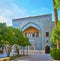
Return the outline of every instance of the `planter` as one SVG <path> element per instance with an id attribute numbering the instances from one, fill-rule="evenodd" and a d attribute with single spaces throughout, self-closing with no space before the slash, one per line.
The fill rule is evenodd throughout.
<path id="1" fill-rule="evenodd" d="M 0 61 L 10 61 L 10 57 L 5 57 L 7 58 L 1 58 Z"/>

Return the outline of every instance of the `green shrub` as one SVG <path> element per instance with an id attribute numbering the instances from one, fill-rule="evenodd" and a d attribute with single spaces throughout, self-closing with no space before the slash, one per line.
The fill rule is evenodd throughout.
<path id="1" fill-rule="evenodd" d="M 11 56 L 10 59 L 12 60 L 17 58 L 21 56 L 19 55 L 13 55 L 15 56 Z"/>
<path id="2" fill-rule="evenodd" d="M 15 55 L 10 57 L 10 60 L 14 60 L 14 59 L 24 56 L 24 55 Z M 26 55 L 25 55 L 26 56 Z"/>
<path id="3" fill-rule="evenodd" d="M 55 48 L 51 50 L 50 53 L 52 58 L 56 60 L 60 60 L 60 49 Z"/>

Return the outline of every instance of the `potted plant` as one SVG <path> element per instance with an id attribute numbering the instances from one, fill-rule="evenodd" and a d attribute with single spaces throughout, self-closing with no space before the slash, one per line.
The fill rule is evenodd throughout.
<path id="1" fill-rule="evenodd" d="M 60 49 L 54 48 L 55 49 L 51 49 L 50 53 L 52 58 L 53 58 L 53 61 L 60 61 Z"/>

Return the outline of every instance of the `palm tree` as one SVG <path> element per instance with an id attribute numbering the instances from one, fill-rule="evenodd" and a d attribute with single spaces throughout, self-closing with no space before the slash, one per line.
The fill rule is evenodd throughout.
<path id="1" fill-rule="evenodd" d="M 56 0 L 53 0 L 54 9 L 54 13 L 55 23 L 55 28 L 57 28 L 58 18 L 58 13 L 57 8 L 59 8 L 55 6 L 57 6 Z M 59 41 L 55 40 L 58 42 L 56 42 L 57 44 L 57 48 L 60 48 L 60 44 Z"/>
<path id="2" fill-rule="evenodd" d="M 54 13 L 55 21 L 55 27 L 57 27 L 58 18 L 58 14 L 57 9 L 55 6 L 56 4 L 55 0 L 53 0 L 54 9 Z"/>

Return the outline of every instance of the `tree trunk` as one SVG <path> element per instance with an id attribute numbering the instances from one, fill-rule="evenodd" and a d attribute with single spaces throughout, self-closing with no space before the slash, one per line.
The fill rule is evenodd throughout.
<path id="1" fill-rule="evenodd" d="M 57 50 L 59 48 L 59 44 L 57 40 Z"/>
<path id="2" fill-rule="evenodd" d="M 24 48 L 26 47 L 23 47 L 23 55 L 25 55 Z"/>
<path id="3" fill-rule="evenodd" d="M 27 47 L 27 56 L 28 54 L 28 45 Z"/>
<path id="4" fill-rule="evenodd" d="M 10 49 L 8 49 L 7 57 L 11 56 L 10 55 Z"/>
<path id="5" fill-rule="evenodd" d="M 57 27 L 58 17 L 58 15 L 57 8 L 55 8 L 54 9 L 54 13 L 55 23 L 55 27 Z M 53 2 L 54 8 L 55 6 L 56 5 L 55 0 L 53 0 Z"/>
<path id="6" fill-rule="evenodd" d="M 13 46 L 9 45 L 7 48 L 7 45 L 4 45 L 7 56 L 8 58 L 10 56 L 11 48 Z"/>
<path id="7" fill-rule="evenodd" d="M 15 45 L 18 56 L 19 54 L 19 50 L 17 46 Z"/>
<path id="8" fill-rule="evenodd" d="M 57 44 L 57 49 L 60 48 L 60 43 L 58 41 Z"/>
<path id="9" fill-rule="evenodd" d="M 7 54 L 7 49 L 5 44 L 4 47 Z"/>
<path id="10" fill-rule="evenodd" d="M 7 49 L 7 57 L 11 56 L 10 55 L 12 45 L 11 47 L 10 45 Z"/>
<path id="11" fill-rule="evenodd" d="M 60 47 L 60 42 L 59 44 L 59 49 Z"/>

